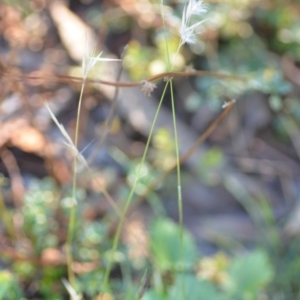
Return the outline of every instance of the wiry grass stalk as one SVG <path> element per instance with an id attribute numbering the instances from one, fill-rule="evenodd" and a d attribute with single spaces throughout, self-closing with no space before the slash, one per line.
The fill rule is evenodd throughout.
<path id="1" fill-rule="evenodd" d="M 177 170 L 177 195 L 178 211 L 179 217 L 180 237 L 180 262 L 181 268 L 183 265 L 184 258 L 183 253 L 183 211 L 182 200 L 181 181 L 180 158 L 178 137 L 176 119 L 176 113 L 174 97 L 173 82 L 171 77 L 169 81 L 170 82 L 171 102 L 172 110 L 172 114 L 174 134 L 175 150 Z M 166 32 L 165 20 L 164 16 L 163 5 L 163 0 L 161 2 L 161 13 L 164 30 L 165 42 L 167 55 L 168 69 L 169 72 L 172 72 L 174 67 L 174 63 L 171 64 L 170 60 L 170 56 L 168 42 Z M 184 286 L 184 280 L 182 280 L 181 285 L 181 299 L 184 299 L 184 293 L 185 295 Z M 180 43 L 176 52 L 174 62 L 175 62 L 181 46 Z"/>
<path id="2" fill-rule="evenodd" d="M 75 218 L 77 202 L 76 198 L 77 180 L 77 159 L 80 159 L 85 162 L 84 158 L 80 156 L 82 155 L 78 151 L 78 139 L 79 133 L 80 115 L 83 97 L 83 94 L 89 71 L 93 68 L 96 62 L 105 61 L 115 61 L 120 59 L 101 58 L 102 52 L 98 54 L 98 56 L 94 57 L 95 51 L 89 48 L 89 42 L 86 36 L 85 37 L 85 49 L 84 56 L 82 62 L 82 66 L 83 78 L 78 105 L 76 123 L 74 143 L 73 145 L 72 141 L 60 124 L 59 125 L 56 119 L 56 122 L 61 130 L 62 128 L 66 137 L 72 147 L 74 152 L 73 167 L 72 192 L 72 203 L 70 209 L 70 214 L 68 228 L 68 233 L 66 247 L 67 256 L 68 274 L 69 281 L 70 285 L 74 287 L 75 279 L 74 273 L 72 269 L 73 257 L 72 244 L 74 235 L 75 223 Z"/>
<path id="3" fill-rule="evenodd" d="M 72 190 L 72 203 L 70 208 L 70 212 L 68 228 L 67 245 L 66 250 L 67 257 L 68 275 L 68 279 L 72 287 L 74 287 L 75 279 L 74 273 L 72 268 L 73 258 L 73 250 L 72 245 L 74 233 L 75 225 L 75 219 L 77 202 L 76 198 L 77 180 L 77 156 L 75 152 L 73 162 L 73 167 Z M 77 112 L 76 124 L 75 133 L 74 144 L 77 149 L 78 147 L 78 141 L 79 131 L 80 117 L 83 95 L 86 80 L 84 78 L 82 85 L 79 100 Z"/>
<path id="4" fill-rule="evenodd" d="M 231 101 L 230 105 L 228 105 L 216 119 L 209 126 L 201 135 L 191 147 L 184 153 L 180 156 L 180 164 L 184 163 L 184 162 L 196 152 L 196 150 L 207 138 L 216 128 L 220 123 L 228 114 L 231 110 L 235 102 L 236 101 Z M 138 198 L 134 204 L 135 205 L 130 208 L 132 212 L 133 211 L 135 207 L 136 207 L 142 203 L 145 199 L 160 183 L 164 181 L 167 176 L 175 169 L 177 168 L 177 164 L 176 162 L 173 164 L 152 181 L 145 192 L 141 195 Z"/>
<path id="5" fill-rule="evenodd" d="M 140 173 L 143 165 L 144 164 L 152 136 L 157 117 L 163 101 L 168 86 L 170 83 L 172 110 L 172 115 L 174 132 L 176 159 L 177 173 L 177 184 L 178 206 L 180 230 L 180 248 L 181 266 L 183 266 L 183 217 L 182 196 L 181 185 L 180 162 L 179 147 L 177 130 L 175 105 L 172 78 L 170 78 L 166 84 L 157 109 L 155 115 L 147 141 L 140 165 L 139 166 L 136 178 L 125 204 L 122 215 L 117 228 L 114 238 L 111 256 L 109 256 L 109 260 L 104 277 L 103 288 L 105 290 L 109 288 L 109 277 L 112 266 L 112 257 L 117 249 L 123 224 L 137 185 L 140 177 Z M 199 22 L 196 24 L 190 26 L 187 15 L 188 10 L 191 16 L 196 12 L 192 12 L 192 8 L 199 10 L 199 6 L 197 3 L 191 4 L 189 1 L 189 5 L 184 10 L 184 15 L 183 17 L 184 21 L 181 28 L 180 33 L 184 32 L 189 36 L 181 38 L 175 57 L 176 58 L 182 45 L 187 42 L 192 43 L 194 40 L 194 31 L 197 25 L 201 24 L 203 22 Z M 163 0 L 161 0 L 160 3 L 162 20 L 164 29 L 167 58 L 169 73 L 172 73 L 174 65 L 170 61 L 170 56 L 166 32 L 165 20 L 163 10 Z M 181 299 L 184 299 L 184 281 L 182 281 Z M 192 5 L 197 5 L 193 7 Z"/>
<path id="6" fill-rule="evenodd" d="M 206 10 L 202 5 L 202 0 L 197 1 L 189 0 L 183 11 L 181 28 L 180 29 L 180 35 L 181 39 L 177 49 L 175 57 L 175 62 L 181 47 L 186 43 L 196 43 L 196 35 L 195 30 L 197 26 L 205 21 L 201 21 L 190 25 L 190 17 L 193 15 L 199 15 Z M 175 105 L 173 88 L 172 79 L 171 80 L 170 86 L 171 92 L 172 110 L 173 124 L 174 128 L 175 148 L 176 154 L 177 176 L 177 183 L 178 205 L 179 220 L 180 232 L 180 255 L 181 267 L 183 267 L 184 261 L 184 256 L 183 233 L 183 212 L 182 199 L 181 180 L 180 163 L 180 159 L 177 130 Z M 184 279 L 182 276 L 181 287 L 181 300 L 185 299 L 185 288 Z M 172 67 L 170 71 L 174 71 L 173 70 L 174 63 Z"/>
<path id="7" fill-rule="evenodd" d="M 172 114 L 174 131 L 175 147 L 176 158 L 177 172 L 177 184 L 178 210 L 179 216 L 180 238 L 180 265 L 181 263 L 180 270 L 183 266 L 184 259 L 183 246 L 184 248 L 183 241 L 183 211 L 182 200 L 181 179 L 180 157 L 179 150 L 179 146 L 177 129 L 176 118 L 175 103 L 174 99 L 173 84 L 172 80 L 170 80 L 171 101 L 172 107 Z M 181 299 L 184 299 L 185 292 L 184 291 L 184 281 L 182 278 L 181 285 Z"/>
<path id="8" fill-rule="evenodd" d="M 65 138 L 67 142 L 65 144 L 72 150 L 73 154 L 73 167 L 72 190 L 72 202 L 70 208 L 70 213 L 68 227 L 68 231 L 66 245 L 67 266 L 68 272 L 68 279 L 70 286 L 74 288 L 75 282 L 75 276 L 72 268 L 73 260 L 73 251 L 72 244 L 74 235 L 75 227 L 75 219 L 77 202 L 76 198 L 77 182 L 77 160 L 84 164 L 85 167 L 91 172 L 91 171 L 86 161 L 78 150 L 78 139 L 79 133 L 80 115 L 83 97 L 84 88 L 87 81 L 87 77 L 89 72 L 93 67 L 97 61 L 114 61 L 119 59 L 100 58 L 102 51 L 97 57 L 93 57 L 94 53 L 90 53 L 87 38 L 85 43 L 86 49 L 82 64 L 83 75 L 83 79 L 80 94 L 77 112 L 74 143 L 62 124 L 60 124 L 55 116 L 52 112 L 48 104 L 45 101 L 45 105 L 51 116 L 54 121 Z M 115 203 L 105 189 L 102 189 L 102 191 L 109 202 L 118 214 L 120 217 L 120 211 Z"/>
<path id="9" fill-rule="evenodd" d="M 166 92 L 168 86 L 168 82 L 164 89 L 159 103 L 152 123 L 150 131 L 145 148 L 141 161 L 138 168 L 136 177 L 132 187 L 129 195 L 125 203 L 123 210 L 122 215 L 118 224 L 116 232 L 114 237 L 112 249 L 111 254 L 108 259 L 108 265 L 105 272 L 103 284 L 103 291 L 109 290 L 109 278 L 112 267 L 112 259 L 117 249 L 119 243 L 121 232 L 125 219 L 126 215 L 128 211 L 138 183 L 140 178 L 141 171 L 146 159 L 146 155 L 147 155 L 154 129 L 159 112 Z"/>

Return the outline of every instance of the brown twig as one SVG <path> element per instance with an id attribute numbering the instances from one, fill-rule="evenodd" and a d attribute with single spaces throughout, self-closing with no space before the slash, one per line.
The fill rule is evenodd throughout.
<path id="1" fill-rule="evenodd" d="M 97 79 L 87 79 L 85 83 L 94 84 L 100 84 L 118 87 L 135 87 L 140 86 L 146 81 L 151 82 L 166 78 L 198 76 L 207 77 L 211 77 L 219 79 L 229 80 L 246 81 L 247 79 L 246 77 L 222 73 L 205 71 L 201 70 L 193 70 L 195 71 L 175 72 L 164 72 L 148 78 L 148 79 L 135 82 L 129 82 L 109 81 Z M 18 75 L 12 75 L 2 72 L 2 74 L 0 72 L 0 79 L 3 76 L 10 79 L 15 80 L 44 80 L 61 83 L 82 83 L 82 77 L 77 77 L 62 75 L 50 75 L 36 76 L 28 74 Z"/>
<path id="2" fill-rule="evenodd" d="M 192 146 L 188 151 L 181 155 L 180 160 L 180 164 L 184 163 L 188 158 L 194 154 L 196 150 L 207 138 L 215 129 L 220 123 L 228 114 L 231 110 L 235 102 L 236 101 L 231 101 L 222 112 L 213 122 L 203 133 Z M 151 192 L 168 176 L 170 172 L 174 170 L 177 166 L 177 164 L 175 163 L 171 166 L 155 179 L 153 181 L 148 187 L 144 194 L 140 195 L 136 200 L 129 210 L 128 213 L 129 214 L 134 211 L 137 206 L 140 205 L 149 194 Z"/>

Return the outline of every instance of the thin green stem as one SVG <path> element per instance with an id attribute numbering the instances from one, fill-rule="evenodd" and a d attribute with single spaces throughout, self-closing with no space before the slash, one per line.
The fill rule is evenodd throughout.
<path id="1" fill-rule="evenodd" d="M 177 171 L 177 186 L 178 208 L 179 217 L 180 237 L 180 262 L 181 266 L 179 267 L 183 267 L 183 210 L 182 201 L 181 180 L 180 159 L 179 149 L 179 145 L 177 129 L 176 118 L 175 103 L 174 98 L 173 83 L 171 79 L 170 82 L 171 99 L 172 109 L 172 115 L 174 131 L 175 147 Z M 182 280 L 181 299 L 184 299 L 185 292 L 184 291 L 184 280 Z"/>
<path id="2" fill-rule="evenodd" d="M 109 290 L 109 278 L 112 267 L 112 259 L 117 249 L 119 243 L 121 232 L 127 212 L 129 208 L 134 194 L 138 183 L 140 179 L 140 176 L 142 168 L 146 159 L 146 155 L 147 155 L 154 129 L 160 109 L 167 89 L 168 83 L 167 83 L 164 89 L 153 120 L 150 131 L 145 148 L 141 161 L 138 168 L 136 177 L 129 195 L 124 206 L 122 214 L 114 237 L 113 244 L 111 252 L 111 256 L 109 256 L 108 261 L 108 265 L 106 269 L 103 284 L 103 291 Z"/>
<path id="3" fill-rule="evenodd" d="M 235 102 L 233 100 L 222 112 L 209 126 L 201 135 L 191 147 L 191 148 L 184 153 L 180 156 L 180 164 L 182 164 L 190 157 L 195 153 L 197 149 L 207 138 L 216 128 L 221 122 L 228 114 L 231 110 Z M 147 196 L 151 192 L 162 182 L 163 182 L 170 172 L 174 170 L 177 166 L 176 162 L 170 166 L 151 182 L 147 189 L 143 194 L 139 196 L 133 206 L 131 206 L 131 212 L 133 212 L 135 208 L 143 202 Z"/>
<path id="4" fill-rule="evenodd" d="M 183 267 L 183 212 L 182 201 L 181 182 L 180 161 L 179 146 L 177 129 L 176 118 L 175 103 L 174 98 L 174 94 L 172 78 L 171 77 L 169 81 L 170 83 L 171 100 L 172 110 L 172 115 L 174 132 L 175 146 L 176 161 L 177 169 L 177 185 L 178 207 L 179 218 L 180 234 L 180 259 L 181 267 Z M 168 68 L 169 72 L 172 72 L 174 67 L 174 63 L 171 64 L 170 60 L 170 56 L 167 38 L 163 9 L 163 2 L 161 2 L 161 14 L 163 23 L 165 39 L 166 50 L 167 54 Z M 180 283 L 182 284 L 181 295 L 181 299 L 184 299 L 185 292 L 184 289 L 184 280 Z M 180 43 L 176 52 L 174 62 L 175 62 L 181 47 Z"/>
<path id="5" fill-rule="evenodd" d="M 179 146 L 177 129 L 176 118 L 175 103 L 174 98 L 174 94 L 172 78 L 167 82 L 170 82 L 171 101 L 172 109 L 172 115 L 174 132 L 175 146 L 176 161 L 177 169 L 177 185 L 178 207 L 179 218 L 180 234 L 180 259 L 181 267 L 183 267 L 183 212 L 182 201 L 181 182 L 180 161 Z M 166 29 L 163 10 L 163 2 L 161 2 L 161 13 L 163 24 L 164 29 L 165 41 L 167 56 L 168 68 L 169 72 L 172 72 L 174 67 L 174 63 L 171 64 L 170 60 L 170 56 L 167 37 L 166 33 Z M 184 299 L 185 292 L 184 289 L 184 280 L 180 283 L 182 284 L 181 295 L 181 299 Z M 175 62 L 181 47 L 180 43 L 176 52 L 174 62 Z"/>
<path id="6" fill-rule="evenodd" d="M 177 173 L 180 174 L 180 159 L 178 143 L 178 137 L 176 121 L 176 116 L 174 98 L 173 87 L 173 83 L 171 80 L 170 82 L 171 98 L 172 108 L 172 112 L 174 131 L 175 147 L 176 159 L 177 169 Z M 178 206 L 179 210 L 179 220 L 181 225 L 182 223 L 182 206 L 181 187 L 181 179 L 179 175 L 178 178 L 178 182 L 177 180 L 178 186 L 178 190 L 180 191 L 179 195 L 180 194 Z"/>
<path id="7" fill-rule="evenodd" d="M 74 153 L 73 164 L 73 168 L 72 191 L 72 201 L 70 209 L 70 215 L 69 217 L 68 232 L 66 250 L 67 258 L 68 274 L 68 278 L 70 285 L 74 287 L 75 281 L 75 276 L 72 268 L 73 258 L 73 250 L 72 245 L 75 227 L 75 219 L 77 202 L 76 198 L 77 180 L 77 153 Z M 77 113 L 74 144 L 76 149 L 78 148 L 78 139 L 79 133 L 80 115 L 81 109 L 84 89 L 86 80 L 84 78 L 81 88 L 77 112 Z"/>

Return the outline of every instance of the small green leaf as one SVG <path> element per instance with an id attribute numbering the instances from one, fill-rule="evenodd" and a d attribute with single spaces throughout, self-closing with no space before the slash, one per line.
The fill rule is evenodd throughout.
<path id="1" fill-rule="evenodd" d="M 269 103 L 271 108 L 276 112 L 280 111 L 281 110 L 283 105 L 282 104 L 282 100 L 280 96 L 276 95 L 271 95 L 269 98 Z"/>
<path id="2" fill-rule="evenodd" d="M 183 275 L 178 275 L 176 279 L 173 287 L 171 290 L 171 295 L 170 299 L 175 300 L 185 299 L 192 300 L 209 300 L 207 299 L 219 300 L 223 299 L 220 293 L 214 285 L 210 282 L 206 280 L 198 280 L 194 275 L 188 274 Z"/>
<path id="3" fill-rule="evenodd" d="M 203 167 L 211 168 L 215 167 L 219 167 L 223 163 L 224 159 L 222 151 L 218 148 L 217 147 L 213 147 L 205 154 L 201 162 Z"/>
<path id="4" fill-rule="evenodd" d="M 160 294 L 153 290 L 150 290 L 146 292 L 141 299 L 142 300 L 166 300 L 170 299 L 168 297 L 164 295 L 160 295 Z"/>
<path id="5" fill-rule="evenodd" d="M 4 270 L 5 271 L 0 271 L 0 299 L 4 299 L 2 300 L 9 299 L 20 299 L 21 297 L 21 290 L 13 275 L 13 274 L 8 271 Z"/>
<path id="6" fill-rule="evenodd" d="M 242 257 L 236 258 L 232 263 L 228 271 L 232 279 L 232 283 L 229 288 L 232 295 L 242 297 L 241 299 L 256 299 L 258 292 L 268 284 L 272 280 L 274 273 L 273 269 L 268 260 L 268 257 L 265 251 L 257 250 Z"/>
<path id="7" fill-rule="evenodd" d="M 179 266 L 181 262 L 180 247 L 180 229 L 178 225 L 172 221 L 168 219 L 158 219 L 153 222 L 151 230 L 151 251 L 155 261 L 158 267 L 162 270 L 167 270 L 174 267 Z M 188 232 L 184 230 L 183 235 L 183 263 L 185 267 L 189 267 L 193 265 L 197 259 L 197 250 L 194 241 L 191 236 Z"/>

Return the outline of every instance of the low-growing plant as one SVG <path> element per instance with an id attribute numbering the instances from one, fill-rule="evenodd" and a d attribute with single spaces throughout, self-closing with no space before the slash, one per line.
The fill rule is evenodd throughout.
<path id="1" fill-rule="evenodd" d="M 82 61 L 82 82 L 77 111 L 74 140 L 51 110 L 51 103 L 45 105 L 52 119 L 65 139 L 65 143 L 73 158 L 71 187 L 63 190 L 50 179 L 32 180 L 22 200 L 22 207 L 13 209 L 6 207 L 1 190 L 0 213 L 8 237 L 15 248 L 20 247 L 20 251 L 16 252 L 10 248 L 3 250 L 3 263 L 5 270 L 0 272 L 0 299 L 28 299 L 32 297 L 44 299 L 65 299 L 67 293 L 71 299 L 140 299 L 144 300 L 185 299 L 221 299 L 263 299 L 274 296 L 274 299 L 284 299 L 285 295 L 291 298 L 299 293 L 296 280 L 299 262 L 297 256 L 299 245 L 297 239 L 286 251 L 281 248 L 281 239 L 273 212 L 264 195 L 260 194 L 259 200 L 253 198 L 238 181 L 230 176 L 220 179 L 221 184 L 232 194 L 252 218 L 253 223 L 260 229 L 257 248 L 245 250 L 237 255 L 227 249 L 210 256 L 201 254 L 192 235 L 185 229 L 183 220 L 182 177 L 184 173 L 180 167 L 196 150 L 228 114 L 236 102 L 235 98 L 250 91 L 259 91 L 268 95 L 271 107 L 277 111 L 282 107 L 282 100 L 292 88 L 278 69 L 276 63 L 270 64 L 265 58 L 268 52 L 260 42 L 259 56 L 251 56 L 251 45 L 246 47 L 234 37 L 238 34 L 247 34 L 252 29 L 241 22 L 242 31 L 232 29 L 231 22 L 225 23 L 229 26 L 220 30 L 222 36 L 230 35 L 232 41 L 219 57 L 218 71 L 212 72 L 204 70 L 184 69 L 180 62 L 187 43 L 197 53 L 197 42 L 204 44 L 199 38 L 201 27 L 213 17 L 215 5 L 204 4 L 202 0 L 192 0 L 177 4 L 174 19 L 182 21 L 171 27 L 168 21 L 168 7 L 162 0 L 155 3 L 161 17 L 162 29 L 155 42 L 159 49 L 154 54 L 134 42 L 129 45 L 128 55 L 124 60 L 124 65 L 137 81 L 129 82 L 94 80 L 88 78 L 89 73 L 96 63 L 115 61 L 119 59 L 103 58 L 101 53 L 95 57 L 95 51 L 91 51 L 87 37 L 85 39 L 85 55 Z M 138 87 L 149 97 L 157 89 L 157 81 L 164 79 L 164 84 L 142 158 L 134 160 L 127 159 L 125 182 L 120 193 L 123 199 L 117 202 L 98 179 L 88 161 L 79 150 L 79 131 L 85 87 L 91 83 L 111 85 L 117 89 Z M 174 78 L 195 77 L 193 84 L 201 96 L 189 95 L 184 105 L 192 112 L 201 105 L 203 99 L 208 98 L 213 109 L 222 111 L 186 153 L 181 153 L 177 129 L 177 111 Z M 133 247 L 141 248 L 139 254 L 134 256 L 127 242 L 122 239 L 122 233 L 130 224 L 128 216 L 146 197 L 156 216 L 150 222 L 148 230 L 141 230 L 142 243 L 136 233 L 132 233 Z M 79 185 L 79 174 L 84 171 L 88 178 L 95 181 L 104 198 L 111 206 L 113 212 L 102 218 L 89 218 L 84 215 L 88 210 L 87 200 L 89 196 Z M 213 146 L 200 160 L 196 169 L 197 175 L 203 183 L 209 185 L 214 174 L 225 160 L 222 150 Z M 167 217 L 157 191 L 171 172 L 176 172 L 171 187 L 173 194 L 177 194 L 178 224 Z M 156 130 L 156 121 L 167 95 L 170 99 L 173 124 L 173 133 L 163 128 Z M 151 57 L 162 63 L 165 69 L 159 74 L 151 75 Z M 228 4 L 226 0 L 215 13 L 215 21 L 222 12 L 227 19 Z M 136 71 L 132 68 L 134 57 L 140 57 L 145 69 Z M 22 228 L 12 228 L 16 222 L 12 215 L 21 220 Z M 252 7 L 244 4 L 241 10 L 246 14 Z M 112 123 L 108 120 L 106 124 L 108 133 Z M 250 57 L 251 61 L 246 66 L 242 63 Z M 282 49 L 282 44 L 273 47 Z M 252 36 L 253 41 L 260 37 Z M 68 77 L 75 81 L 79 79 Z"/>

